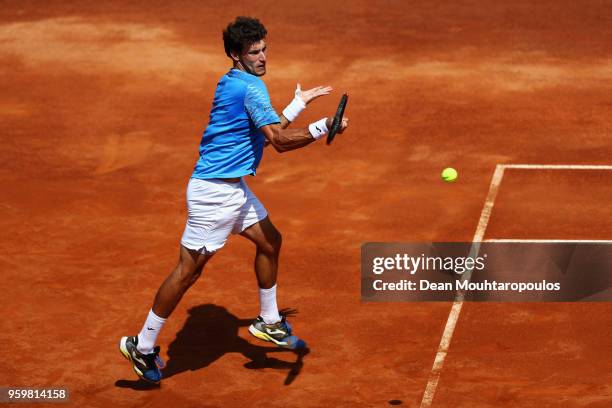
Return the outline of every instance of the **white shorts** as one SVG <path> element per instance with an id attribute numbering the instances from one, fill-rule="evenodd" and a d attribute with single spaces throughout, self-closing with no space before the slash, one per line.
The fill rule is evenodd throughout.
<path id="1" fill-rule="evenodd" d="M 190 178 L 187 189 L 187 200 L 188 218 L 181 242 L 186 248 L 204 253 L 212 253 L 223 247 L 229 235 L 240 233 L 250 226 L 267 217 L 267 211 L 243 180 L 233 183 L 215 179 L 202 179 Z"/>

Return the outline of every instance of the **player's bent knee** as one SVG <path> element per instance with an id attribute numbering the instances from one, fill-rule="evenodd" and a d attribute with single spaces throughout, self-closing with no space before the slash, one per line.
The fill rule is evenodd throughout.
<path id="1" fill-rule="evenodd" d="M 178 279 L 180 286 L 186 289 L 195 283 L 202 274 L 203 266 L 197 267 L 190 267 L 183 265 L 181 265 L 178 270 Z"/>
<path id="2" fill-rule="evenodd" d="M 276 229 L 273 234 L 269 234 L 266 238 L 265 242 L 258 245 L 258 250 L 270 256 L 279 255 L 282 244 L 282 235 Z"/>
<path id="3" fill-rule="evenodd" d="M 185 290 L 198 280 L 202 273 L 204 267 L 208 258 L 201 258 L 201 254 L 199 254 L 194 251 L 188 250 L 183 246 L 180 259 L 175 271 L 175 278 L 179 285 Z"/>
<path id="4" fill-rule="evenodd" d="M 273 243 L 273 246 L 275 250 L 275 252 L 280 252 L 280 251 L 282 244 L 282 237 L 281 233 L 277 231 L 277 233 L 275 239 Z"/>

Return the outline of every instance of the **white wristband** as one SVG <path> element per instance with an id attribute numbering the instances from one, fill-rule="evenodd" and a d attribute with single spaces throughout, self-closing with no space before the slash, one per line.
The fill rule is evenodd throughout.
<path id="1" fill-rule="evenodd" d="M 313 137 L 313 138 L 317 140 L 324 136 L 324 135 L 328 133 L 328 129 L 326 124 L 327 118 L 323 118 L 318 121 L 311 123 L 308 128 L 310 133 Z"/>
<path id="2" fill-rule="evenodd" d="M 300 97 L 296 95 L 286 108 L 284 109 L 282 113 L 285 118 L 291 122 L 293 122 L 298 116 L 306 107 L 306 105 Z"/>

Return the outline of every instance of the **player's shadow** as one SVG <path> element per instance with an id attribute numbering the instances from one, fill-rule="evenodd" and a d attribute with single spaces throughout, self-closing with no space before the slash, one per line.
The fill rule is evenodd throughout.
<path id="1" fill-rule="evenodd" d="M 184 325 L 168 348 L 168 360 L 165 367 L 162 371 L 164 380 L 188 370 L 194 371 L 206 367 L 227 353 L 239 353 L 251 360 L 243 366 L 248 369 L 259 369 L 268 368 L 287 371 L 287 376 L 283 384 L 290 385 L 300 373 L 303 366 L 303 357 L 309 353 L 308 349 L 295 351 L 274 347 L 267 347 L 255 345 L 238 336 L 238 328 L 250 325 L 254 319 L 241 319 L 230 313 L 223 307 L 212 304 L 204 304 L 189 309 L 189 315 Z M 138 390 L 148 390 L 157 388 L 157 386 L 151 386 L 142 380 L 138 381 L 118 380 L 115 385 L 119 387 L 126 387 Z M 295 361 L 286 361 L 267 356 L 270 353 L 284 353 L 296 356 Z M 294 314 L 296 311 L 286 310 L 284 314 Z"/>

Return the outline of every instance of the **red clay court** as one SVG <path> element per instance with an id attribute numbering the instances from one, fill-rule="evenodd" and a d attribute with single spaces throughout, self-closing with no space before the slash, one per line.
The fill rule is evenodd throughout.
<path id="1" fill-rule="evenodd" d="M 8 2 L 0 10 L 0 140 L 2 312 L 0 387 L 67 387 L 74 407 L 264 407 L 388 407 L 612 407 L 612 306 L 608 303 L 363 303 L 360 298 L 360 245 L 365 242 L 439 242 L 499 239 L 550 240 L 612 240 L 612 5 L 611 1 L 479 2 L 356 2 L 115 2 Z M 116 349 L 119 336 L 137 334 L 159 284 L 174 265 L 185 220 L 185 186 L 191 174 L 217 81 L 231 66 L 223 51 L 221 29 L 237 15 L 258 16 L 269 30 L 268 74 L 264 78 L 278 111 L 291 100 L 297 81 L 303 88 L 331 84 L 336 92 L 311 104 L 295 125 L 302 126 L 332 113 L 343 90 L 350 91 L 350 128 L 329 147 L 320 142 L 299 152 L 280 155 L 268 148 L 256 177 L 247 182 L 268 209 L 284 239 L 279 286 L 279 305 L 300 310 L 291 323 L 312 349 L 306 357 L 267 346 L 248 335 L 247 325 L 258 311 L 257 287 L 251 264 L 254 250 L 246 240 L 234 237 L 207 266 L 202 278 L 187 294 L 165 326 L 159 342 L 168 365 L 161 388 L 146 389 Z M 460 171 L 457 183 L 442 183 L 439 172 L 450 165 Z"/>

